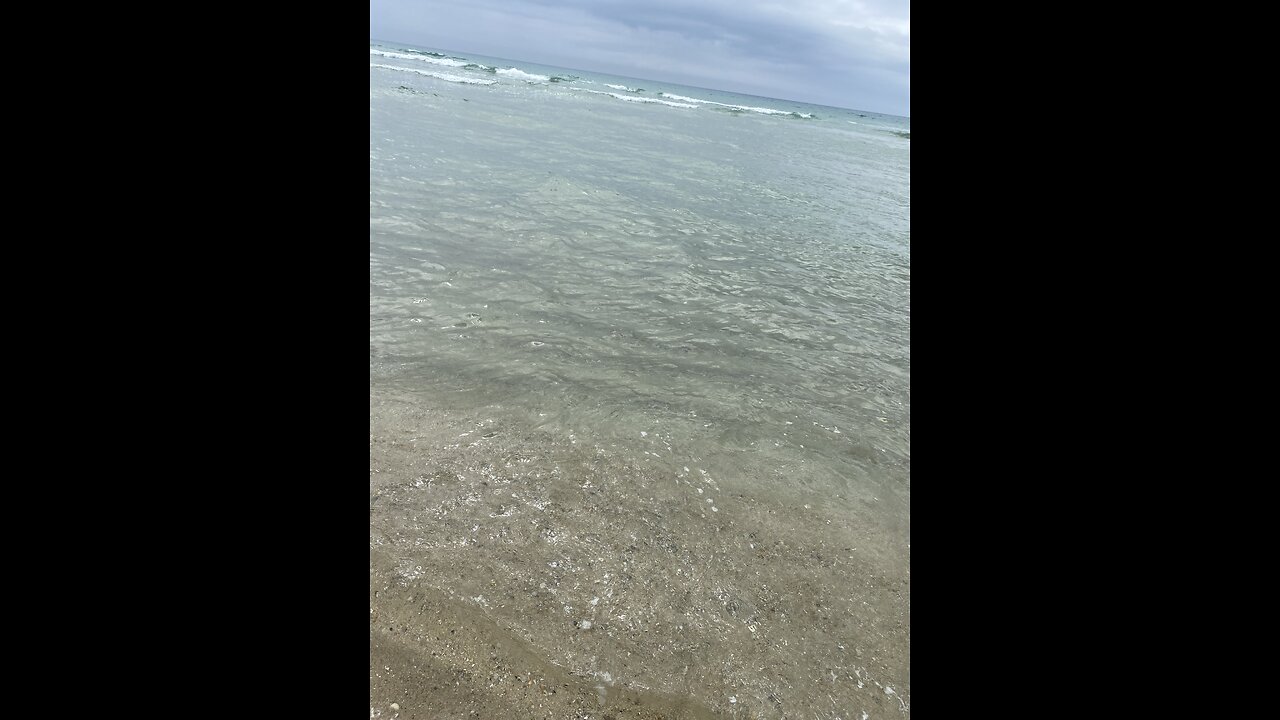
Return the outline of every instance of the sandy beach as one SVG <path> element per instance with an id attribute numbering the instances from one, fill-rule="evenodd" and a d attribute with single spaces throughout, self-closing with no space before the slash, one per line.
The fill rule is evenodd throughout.
<path id="1" fill-rule="evenodd" d="M 815 504 L 735 493 L 731 480 L 676 474 L 640 463 L 580 437 L 574 442 L 494 422 L 484 414 L 454 417 L 370 393 L 370 654 L 371 718 L 878 718 L 909 716 L 909 548 L 897 547 L 870 504 L 865 514 L 832 513 Z"/>

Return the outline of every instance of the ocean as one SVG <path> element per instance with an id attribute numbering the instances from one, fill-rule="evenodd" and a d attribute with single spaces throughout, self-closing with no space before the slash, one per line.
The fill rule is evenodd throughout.
<path id="1" fill-rule="evenodd" d="M 910 119 L 374 40 L 370 44 L 370 489 L 371 717 L 389 711 L 372 696 L 389 693 L 433 716 L 492 716 L 583 716 L 867 718 L 910 714 Z M 406 679 L 426 667 L 468 675 L 461 686 Z M 465 633 L 443 634 L 447 618 Z"/>

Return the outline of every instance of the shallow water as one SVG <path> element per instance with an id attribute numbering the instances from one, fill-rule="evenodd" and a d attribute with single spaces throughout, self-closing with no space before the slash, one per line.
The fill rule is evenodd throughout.
<path id="1" fill-rule="evenodd" d="M 371 581 L 405 591 L 417 585 L 455 599 L 553 665 L 609 688 L 687 699 L 708 712 L 755 717 L 870 717 L 909 709 L 910 375 L 909 139 L 906 119 L 480 57 L 370 43 L 370 279 Z"/>

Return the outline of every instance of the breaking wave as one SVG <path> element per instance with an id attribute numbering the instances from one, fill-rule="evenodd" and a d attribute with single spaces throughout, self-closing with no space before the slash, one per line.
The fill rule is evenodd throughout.
<path id="1" fill-rule="evenodd" d="M 674 107 L 689 108 L 696 108 L 699 106 L 692 104 L 666 101 L 658 99 L 633 96 L 610 92 L 599 91 L 582 88 L 570 87 L 573 89 L 595 94 L 607 95 L 621 100 L 630 102 L 651 103 L 661 104 Z"/>
<path id="2" fill-rule="evenodd" d="M 738 111 L 752 112 L 769 115 L 786 115 L 808 119 L 813 118 L 813 114 L 779 110 L 770 108 L 739 105 L 735 105 L 705 100 L 662 92 L 661 95 L 677 100 L 723 107 Z"/>
<path id="3" fill-rule="evenodd" d="M 408 54 L 374 49 L 370 48 L 370 55 L 377 55 L 397 59 L 413 60 L 451 67 L 464 67 L 468 65 L 467 62 L 446 57 L 428 56 L 416 54 Z"/>
<path id="4" fill-rule="evenodd" d="M 527 73 L 516 68 L 496 69 L 496 73 L 503 76 L 528 82 L 551 82 L 550 76 Z"/>
<path id="5" fill-rule="evenodd" d="M 427 76 L 451 82 L 482 85 L 491 85 L 496 84 L 497 80 L 486 80 L 470 78 L 446 73 L 436 72 L 374 63 L 370 63 L 370 67 L 374 67 L 418 74 Z"/>

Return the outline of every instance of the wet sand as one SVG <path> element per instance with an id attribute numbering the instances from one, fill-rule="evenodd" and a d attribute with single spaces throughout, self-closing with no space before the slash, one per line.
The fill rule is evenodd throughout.
<path id="1" fill-rule="evenodd" d="M 697 467 L 673 469 L 584 434 L 571 438 L 505 421 L 497 410 L 455 414 L 370 392 L 370 698 L 371 718 L 877 718 L 910 716 L 909 516 L 900 524 L 880 506 L 837 498 L 826 504 L 794 488 L 772 493 Z"/>

